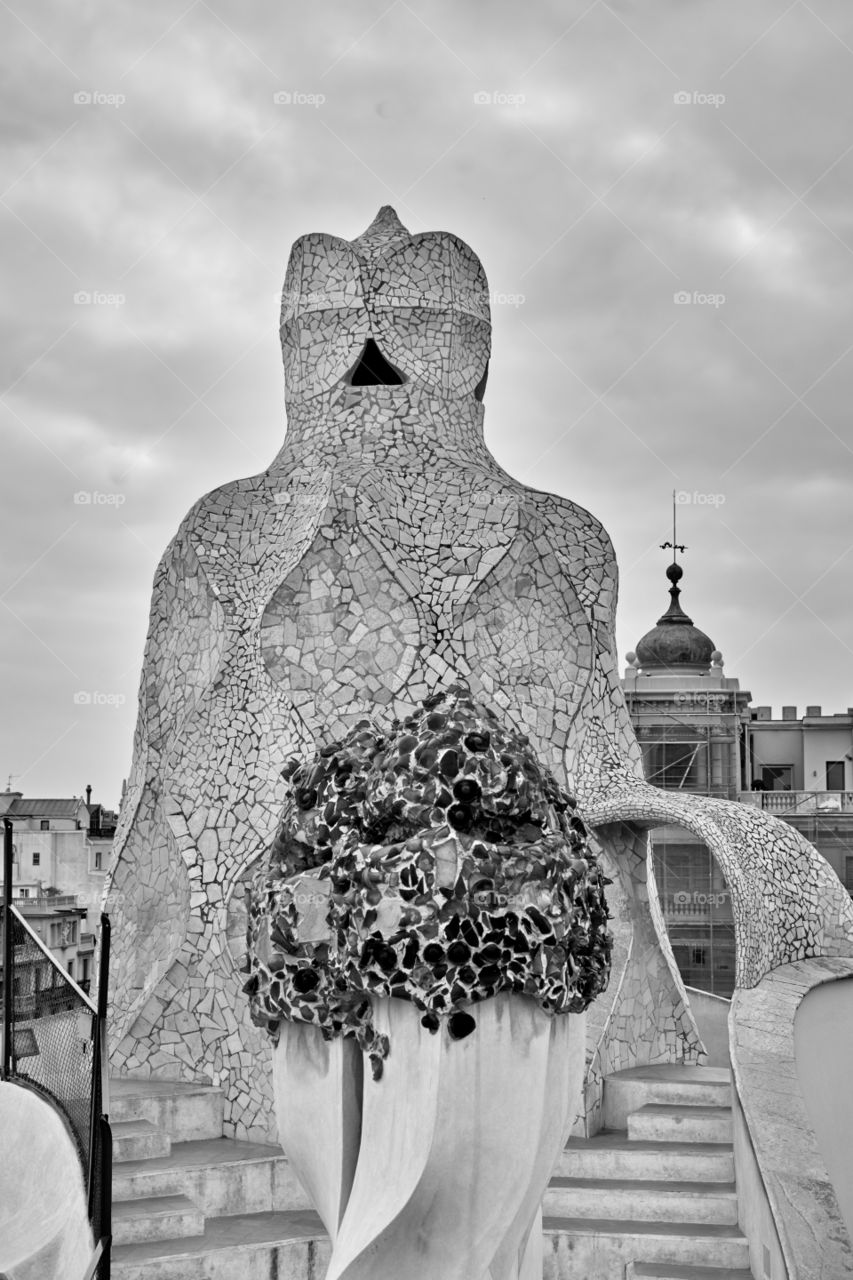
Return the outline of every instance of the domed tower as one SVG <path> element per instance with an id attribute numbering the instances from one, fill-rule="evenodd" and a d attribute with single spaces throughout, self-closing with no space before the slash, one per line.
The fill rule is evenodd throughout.
<path id="1" fill-rule="evenodd" d="M 655 627 L 645 634 L 637 645 L 636 660 L 639 670 L 645 673 L 665 673 L 707 675 L 713 663 L 721 667 L 722 657 L 709 637 L 695 626 L 692 620 L 681 608 L 679 582 L 683 576 L 683 568 L 674 560 L 665 573 L 671 584 L 669 609 L 659 618 Z"/>
<path id="2" fill-rule="evenodd" d="M 646 780 L 659 788 L 732 800 L 745 788 L 745 730 L 750 694 L 740 691 L 738 680 L 724 676 L 722 655 L 710 637 L 696 626 L 680 604 L 683 569 L 675 557 L 667 569 L 670 602 L 667 609 L 628 656 L 623 688 L 643 757 Z M 658 888 L 667 930 L 683 979 L 688 985 L 729 997 L 734 979 L 734 936 L 730 903 L 725 884 L 705 845 L 689 832 L 670 826 L 654 833 L 653 844 Z M 676 545 L 674 555 L 686 548 Z"/>

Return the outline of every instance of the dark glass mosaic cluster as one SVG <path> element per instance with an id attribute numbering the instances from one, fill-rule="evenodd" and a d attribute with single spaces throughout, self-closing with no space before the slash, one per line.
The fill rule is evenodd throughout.
<path id="1" fill-rule="evenodd" d="M 449 1035 L 460 1040 L 474 1030 L 475 1018 L 466 1006 L 504 991 L 528 995 L 551 1015 L 581 1011 L 605 988 L 609 976 L 611 943 L 603 877 L 574 801 L 538 762 L 526 737 L 502 725 L 493 711 L 476 703 L 464 684 L 425 699 L 421 710 L 382 732 L 372 721 L 360 721 L 342 741 L 324 746 L 311 762 L 292 761 L 285 770 L 290 792 L 268 864 L 250 894 L 246 993 L 250 996 L 253 1020 L 276 1037 L 281 1018 L 317 1024 L 326 1037 L 355 1034 L 379 1077 L 390 1045 L 373 1027 L 370 995 L 408 999 L 423 1013 L 422 1024 L 435 1033 L 445 1018 Z"/>

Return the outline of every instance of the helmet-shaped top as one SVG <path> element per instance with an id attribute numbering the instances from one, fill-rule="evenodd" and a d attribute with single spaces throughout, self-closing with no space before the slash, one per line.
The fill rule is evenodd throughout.
<path id="1" fill-rule="evenodd" d="M 472 394 L 485 374 L 490 345 L 488 283 L 478 258 L 463 241 L 447 232 L 409 233 L 390 206 L 383 206 L 369 227 L 352 242 L 319 232 L 298 238 L 291 251 L 282 298 L 281 333 L 288 401 L 308 400 L 327 391 L 337 382 L 350 380 L 370 339 L 399 376 L 393 381 L 417 383 L 442 397 L 455 399 Z"/>

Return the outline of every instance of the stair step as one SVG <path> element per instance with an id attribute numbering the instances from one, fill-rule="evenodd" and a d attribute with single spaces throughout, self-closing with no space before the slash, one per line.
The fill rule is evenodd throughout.
<path id="1" fill-rule="evenodd" d="M 626 1069 L 609 1075 L 604 1082 L 603 1117 L 604 1127 L 608 1129 L 627 1129 L 627 1116 L 647 1104 L 731 1106 L 731 1071 L 723 1068 L 673 1064 L 655 1066 L 643 1066 Z"/>
<path id="2" fill-rule="evenodd" d="M 112 1123 L 113 1151 L 113 1163 L 151 1159 L 168 1156 L 171 1149 L 171 1142 L 167 1133 L 145 1120 L 138 1119 Z"/>
<path id="3" fill-rule="evenodd" d="M 626 1272 L 626 1280 L 753 1280 L 752 1270 L 747 1269 L 738 1269 L 698 1266 L 658 1263 L 629 1263 Z"/>
<path id="4" fill-rule="evenodd" d="M 671 1182 L 622 1179 L 563 1178 L 558 1176 L 552 1179 L 544 1195 L 543 1210 L 546 1216 L 573 1218 L 596 1218 L 603 1209 L 613 1218 L 625 1221 L 701 1222 L 737 1226 L 737 1200 L 733 1183 Z"/>
<path id="5" fill-rule="evenodd" d="M 662 1142 L 672 1142 L 733 1143 L 732 1109 L 726 1107 L 646 1104 L 628 1116 L 627 1131 L 629 1139 L 639 1139 Z"/>
<path id="6" fill-rule="evenodd" d="M 662 1181 L 686 1180 L 696 1182 L 732 1183 L 735 1177 L 733 1149 L 721 1143 L 707 1143 L 657 1142 L 629 1139 L 624 1131 L 617 1133 L 602 1131 L 590 1139 L 572 1138 L 562 1153 L 555 1171 L 558 1176 L 584 1178 L 617 1178 Z"/>
<path id="7" fill-rule="evenodd" d="M 173 1144 L 169 1155 L 158 1158 L 127 1161 L 116 1167 L 113 1176 L 113 1194 L 118 1199 L 129 1200 L 141 1197 L 183 1194 L 193 1200 L 208 1218 L 286 1210 L 310 1209 L 311 1205 L 280 1147 L 241 1142 L 221 1137 Z"/>
<path id="8" fill-rule="evenodd" d="M 113 1240 L 116 1245 L 198 1236 L 202 1236 L 204 1229 L 204 1214 L 190 1199 L 182 1195 L 170 1195 L 126 1200 L 114 1200 L 112 1207 Z"/>
<path id="9" fill-rule="evenodd" d="M 747 1241 L 737 1228 L 706 1223 L 626 1222 L 616 1220 L 574 1219 L 547 1217 L 545 1221 L 545 1253 L 544 1280 L 560 1280 L 568 1276 L 582 1276 L 586 1280 L 610 1280 L 613 1275 L 621 1275 L 629 1262 L 649 1262 L 747 1269 L 749 1265 Z"/>
<path id="10" fill-rule="evenodd" d="M 119 1077 L 110 1079 L 110 1117 L 112 1121 L 146 1120 L 169 1134 L 173 1142 L 179 1142 L 221 1137 L 223 1130 L 224 1096 L 222 1089 L 208 1085 L 150 1079 L 134 1079 Z"/>
<path id="11" fill-rule="evenodd" d="M 206 1222 L 203 1236 L 116 1246 L 112 1252 L 111 1277 L 115 1280 L 237 1280 L 268 1280 L 271 1275 L 280 1280 L 314 1280 L 325 1272 L 330 1256 L 329 1243 L 319 1218 L 312 1211 L 286 1213 L 265 1213 L 216 1218 Z"/>

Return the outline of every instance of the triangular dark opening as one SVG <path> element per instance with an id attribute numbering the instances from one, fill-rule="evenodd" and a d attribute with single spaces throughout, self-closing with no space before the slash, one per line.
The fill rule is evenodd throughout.
<path id="1" fill-rule="evenodd" d="M 373 339 L 368 338 L 358 359 L 345 380 L 352 386 L 385 385 L 402 385 L 405 381 L 404 377 L 385 357 Z"/>
<path id="2" fill-rule="evenodd" d="M 482 377 L 474 390 L 474 397 L 478 402 L 482 402 L 483 400 L 488 379 L 489 367 L 488 360 L 487 362 Z"/>

